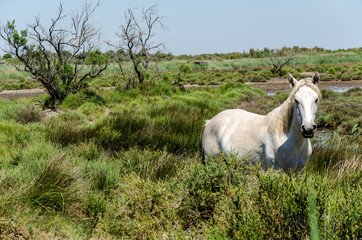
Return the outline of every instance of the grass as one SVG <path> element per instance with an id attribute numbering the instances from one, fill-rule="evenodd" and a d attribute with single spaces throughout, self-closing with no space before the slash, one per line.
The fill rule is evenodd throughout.
<path id="1" fill-rule="evenodd" d="M 32 79 L 30 74 L 28 73 L 23 72 L 19 72 L 13 67 L 9 65 L 1 64 L 0 65 L 0 91 L 3 90 L 10 90 L 29 89 L 39 87 L 41 86 L 41 84 Z"/>
<path id="2" fill-rule="evenodd" d="M 248 159 L 225 158 L 221 156 L 208 160 L 203 165 L 201 157 L 201 136 L 205 119 L 209 119 L 222 109 L 238 107 L 264 114 L 280 104 L 288 96 L 284 92 L 269 97 L 262 91 L 236 81 L 241 73 L 214 72 L 203 75 L 226 80 L 218 87 L 202 87 L 185 90 L 164 82 L 142 90 L 119 91 L 115 89 L 98 89 L 71 95 L 60 107 L 63 112 L 47 120 L 34 99 L 9 101 L 0 99 L 0 238 L 56 239 L 115 239 L 119 238 L 144 239 L 184 238 L 265 239 L 360 239 L 362 235 L 362 184 L 360 123 L 356 106 L 361 100 L 360 90 L 354 89 L 342 94 L 324 91 L 317 122 L 321 127 L 350 133 L 350 136 L 337 135 L 327 143 L 314 143 L 315 149 L 304 175 L 291 176 L 274 171 L 262 171 L 256 166 L 248 166 L 243 163 Z M 182 76 L 191 79 L 196 73 Z M 226 81 L 229 76 L 234 76 L 233 81 Z M 328 111 L 335 105 L 334 112 Z"/>

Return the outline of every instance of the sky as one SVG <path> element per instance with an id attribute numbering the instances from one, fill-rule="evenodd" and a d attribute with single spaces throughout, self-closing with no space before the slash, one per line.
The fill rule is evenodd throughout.
<path id="1" fill-rule="evenodd" d="M 315 46 L 333 50 L 362 47 L 362 0 L 217 0 L 157 0 L 102 0 L 93 17 L 94 23 L 101 28 L 103 41 L 116 39 L 116 32 L 121 32 L 119 27 L 124 21 L 124 13 L 129 7 L 136 12 L 156 4 L 160 14 L 165 17 L 164 23 L 168 29 L 157 29 L 154 41 L 164 43 L 166 52 L 170 52 L 175 55 L 188 54 L 247 52 L 250 48 L 259 49 L 266 47 L 272 49 L 295 46 L 311 48 Z M 0 24 L 4 24 L 9 20 L 15 19 L 17 28 L 22 29 L 33 22 L 35 17 L 39 16 L 42 23 L 48 24 L 51 18 L 55 17 L 60 1 L 54 0 L 0 0 Z M 73 10 L 82 8 L 86 1 L 80 0 L 62 0 L 64 12 L 69 13 Z M 4 48 L 5 42 L 0 40 L 0 47 Z M 102 46 L 102 50 L 108 50 L 107 46 Z M 95 3 L 95 0 L 88 0 L 88 3 Z"/>

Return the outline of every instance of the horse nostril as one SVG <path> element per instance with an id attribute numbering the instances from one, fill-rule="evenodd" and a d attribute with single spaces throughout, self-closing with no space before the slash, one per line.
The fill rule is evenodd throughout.
<path id="1" fill-rule="evenodd" d="M 313 130 L 314 132 L 317 128 L 317 126 L 313 124 L 312 128 L 313 126 Z"/>
<path id="2" fill-rule="evenodd" d="M 301 127 L 303 131 L 306 131 L 304 125 L 301 126 Z"/>

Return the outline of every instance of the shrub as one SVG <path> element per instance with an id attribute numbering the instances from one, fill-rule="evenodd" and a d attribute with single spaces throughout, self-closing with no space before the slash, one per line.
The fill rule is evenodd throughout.
<path id="1" fill-rule="evenodd" d="M 95 90 L 89 89 L 88 88 L 74 94 L 70 94 L 63 100 L 62 105 L 63 108 L 67 108 L 76 109 L 87 101 L 96 104 L 101 105 L 105 103 L 105 101 L 102 97 L 97 94 Z"/>
<path id="2" fill-rule="evenodd" d="M 222 199 L 224 194 L 227 194 L 230 185 L 239 185 L 246 170 L 245 159 L 238 160 L 236 157 L 224 158 L 221 154 L 220 156 L 206 159 L 206 164 L 197 163 L 190 169 L 185 169 L 185 180 L 183 181 L 185 185 L 184 196 L 178 210 L 178 214 L 182 221 L 181 223 L 184 229 L 186 229 L 197 226 L 212 219 L 215 210 Z"/>
<path id="3" fill-rule="evenodd" d="M 290 73 L 296 77 L 295 75 L 299 72 L 294 71 L 292 68 L 288 67 L 283 67 L 279 72 L 279 76 L 284 76 L 288 73 Z"/>
<path id="4" fill-rule="evenodd" d="M 314 71 L 318 71 L 319 73 L 323 73 L 327 70 L 325 70 L 325 66 L 324 66 L 318 65 L 320 66 L 316 66 Z"/>
<path id="5" fill-rule="evenodd" d="M 300 73 L 305 71 L 305 68 L 304 68 L 300 66 L 298 66 L 298 68 L 297 66 L 295 70 Z"/>
<path id="6" fill-rule="evenodd" d="M 335 75 L 327 74 L 322 74 L 324 75 L 320 75 L 321 82 L 322 81 L 327 81 L 336 80 L 336 76 Z"/>
<path id="7" fill-rule="evenodd" d="M 358 80 L 362 78 L 362 74 L 359 73 L 361 72 L 346 72 L 341 75 L 341 80 L 344 81 Z"/>
<path id="8" fill-rule="evenodd" d="M 84 101 L 83 99 L 79 99 L 79 95 L 75 94 L 70 94 L 63 100 L 62 105 L 65 108 L 70 108 L 74 109 L 80 106 Z"/>
<path id="9" fill-rule="evenodd" d="M 351 88 L 346 91 L 347 92 L 342 93 L 343 96 L 362 96 L 362 89 L 359 87 L 353 87 L 355 88 Z"/>
<path id="10" fill-rule="evenodd" d="M 163 81 L 167 84 L 171 84 L 172 80 L 171 79 L 171 75 L 170 74 L 166 72 L 167 73 L 164 73 L 162 77 Z"/>
<path id="11" fill-rule="evenodd" d="M 323 99 L 327 99 L 336 97 L 338 94 L 335 92 L 329 89 L 321 89 L 321 91 Z"/>
<path id="12" fill-rule="evenodd" d="M 182 63 L 179 68 L 179 72 L 182 73 L 192 73 L 192 71 L 190 67 L 185 63 Z"/>
<path id="13" fill-rule="evenodd" d="M 116 200 L 112 205 L 108 206 L 109 212 L 106 220 L 108 224 L 104 229 L 115 238 L 146 239 L 161 239 L 166 236 L 173 237 L 174 234 L 182 231 L 174 209 L 177 205 L 179 200 L 172 192 L 166 184 L 161 182 L 154 182 L 140 178 L 138 175 L 132 174 L 125 177 L 120 184 L 118 191 L 122 193 L 117 196 Z M 185 238 L 185 236 L 176 237 L 174 238 L 179 239 Z"/>
<path id="14" fill-rule="evenodd" d="M 202 63 L 196 64 L 194 62 L 193 67 L 193 69 L 196 70 L 204 70 L 208 69 L 208 65 L 207 61 L 206 63 L 200 62 Z"/>
<path id="15" fill-rule="evenodd" d="M 217 239 L 301 239 L 315 237 L 319 235 L 323 238 L 336 239 L 352 239 L 360 234 L 357 227 L 352 227 L 361 216 L 358 212 L 357 204 L 361 190 L 351 187 L 349 193 L 342 191 L 347 186 L 341 186 L 328 178 L 333 177 L 323 178 L 314 175 L 290 176 L 273 171 L 264 172 L 257 171 L 253 174 L 243 174 L 241 183 L 235 188 L 231 185 L 213 210 L 212 218 L 208 222 L 212 224 L 202 224 L 206 236 Z M 348 201 L 351 195 L 355 196 L 353 201 Z"/>
<path id="16" fill-rule="evenodd" d="M 267 77 L 259 75 L 257 75 L 255 76 L 250 77 L 246 80 L 248 81 L 253 82 L 265 82 L 267 81 Z"/>
<path id="17" fill-rule="evenodd" d="M 327 71 L 328 74 L 336 74 L 336 69 L 334 67 L 330 67 Z"/>

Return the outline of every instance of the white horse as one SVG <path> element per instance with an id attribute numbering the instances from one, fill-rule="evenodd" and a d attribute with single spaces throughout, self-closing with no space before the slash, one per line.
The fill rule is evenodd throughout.
<path id="1" fill-rule="evenodd" d="M 237 157 L 250 156 L 249 162 L 254 163 L 260 163 L 263 169 L 273 168 L 276 169 L 282 169 L 286 172 L 299 172 L 305 167 L 312 153 L 312 147 L 309 138 L 313 137 L 316 127 L 314 121 L 317 107 L 321 94 L 317 85 L 320 79 L 317 71 L 312 78 L 308 78 L 298 81 L 288 73 L 288 79 L 292 88 L 291 92 L 287 100 L 283 104 L 272 111 L 265 116 L 256 114 L 240 109 L 233 109 L 222 111 L 210 120 L 206 121 L 205 127 L 202 140 L 202 144 L 205 157 L 216 155 L 222 152 L 226 156 L 230 154 L 236 155 Z"/>

